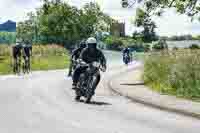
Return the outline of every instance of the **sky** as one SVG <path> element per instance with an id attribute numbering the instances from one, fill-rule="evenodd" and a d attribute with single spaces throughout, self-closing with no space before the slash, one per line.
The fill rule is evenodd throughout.
<path id="1" fill-rule="evenodd" d="M 162 17 L 153 17 L 153 20 L 156 22 L 157 26 L 156 32 L 160 35 L 163 36 L 170 36 L 175 35 L 192 34 L 196 35 L 200 34 L 200 22 L 196 21 L 191 22 L 189 18 L 185 15 L 181 15 L 177 14 L 174 10 L 167 10 Z M 78 8 L 82 7 L 85 3 L 92 1 L 96 1 L 100 5 L 103 12 L 120 21 L 126 23 L 126 35 L 130 35 L 134 32 L 132 31 L 139 30 L 131 23 L 134 19 L 136 9 L 139 5 L 136 4 L 133 8 L 125 9 L 121 8 L 121 0 L 63 0 L 69 2 L 70 5 L 77 6 Z M 26 18 L 26 14 L 31 11 L 35 11 L 33 10 L 41 5 L 41 1 L 39 0 L 0 0 L 0 23 L 2 23 L 9 19 L 17 22 L 22 21 Z"/>

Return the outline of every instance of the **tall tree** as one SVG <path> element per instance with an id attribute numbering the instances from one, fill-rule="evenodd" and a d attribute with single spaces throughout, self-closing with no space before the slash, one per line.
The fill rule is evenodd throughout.
<path id="1" fill-rule="evenodd" d="M 177 11 L 178 12 L 182 14 L 187 14 L 187 15 L 192 17 L 196 16 L 200 17 L 200 4 L 199 0 L 138 0 L 139 2 L 143 1 L 145 10 L 150 13 L 151 12 L 153 14 L 161 15 L 161 14 L 163 11 L 163 9 L 168 8 L 175 8 Z"/>
<path id="2" fill-rule="evenodd" d="M 143 27 L 142 36 L 142 38 L 144 42 L 151 42 L 156 40 L 157 39 L 155 31 L 156 25 L 154 21 L 153 21 L 148 13 L 143 10 L 139 8 L 138 8 L 136 12 L 135 26 L 136 25 L 138 27 Z"/>
<path id="3" fill-rule="evenodd" d="M 28 20 L 19 23 L 18 28 L 18 36 L 22 37 L 23 38 L 28 38 L 34 40 L 39 40 L 39 42 L 48 43 L 69 44 L 73 44 L 78 41 L 79 41 L 84 38 L 86 38 L 92 35 L 95 35 L 96 31 L 108 29 L 110 23 L 111 23 L 112 19 L 101 11 L 99 5 L 95 3 L 90 3 L 86 4 L 83 8 L 79 9 L 75 7 L 71 6 L 65 2 L 60 0 L 43 0 L 43 5 L 39 8 L 37 10 L 35 15 L 31 14 L 29 14 Z"/>
<path id="4" fill-rule="evenodd" d="M 17 38 L 21 40 L 26 41 L 32 42 L 34 41 L 35 33 L 35 21 L 36 19 L 34 13 L 31 12 L 27 14 L 28 18 L 28 19 L 23 22 L 19 22 L 17 26 Z"/>

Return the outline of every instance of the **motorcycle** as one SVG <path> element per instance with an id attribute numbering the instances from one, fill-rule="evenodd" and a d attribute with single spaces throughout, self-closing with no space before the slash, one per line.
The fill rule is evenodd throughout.
<path id="1" fill-rule="evenodd" d="M 75 100 L 78 101 L 79 101 L 81 97 L 85 97 L 85 103 L 90 103 L 92 97 L 95 93 L 95 89 L 96 89 L 95 83 L 97 82 L 97 76 L 100 72 L 100 70 L 104 72 L 106 71 L 102 68 L 100 63 L 98 62 L 94 62 L 90 64 L 87 64 L 83 62 L 81 62 L 82 67 L 83 66 L 87 66 L 87 68 L 85 72 L 81 74 L 79 80 L 77 84 L 76 95 Z"/>
<path id="2" fill-rule="evenodd" d="M 123 58 L 124 63 L 127 65 L 129 64 L 130 60 L 130 56 L 126 53 Z"/>

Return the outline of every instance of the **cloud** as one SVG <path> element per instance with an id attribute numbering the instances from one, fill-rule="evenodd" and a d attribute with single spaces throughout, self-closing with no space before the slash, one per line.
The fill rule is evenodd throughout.
<path id="1" fill-rule="evenodd" d="M 168 10 L 164 15 L 163 17 L 154 17 L 153 19 L 156 23 L 158 27 L 156 30 L 159 35 L 171 35 L 190 34 L 200 34 L 200 27 L 199 22 L 191 22 L 189 18 L 188 17 L 184 15 L 180 15 L 176 14 L 173 10 Z M 66 1 L 71 5 L 76 6 L 80 8 L 81 7 L 85 4 L 91 1 L 96 1 L 100 5 L 102 10 L 107 14 L 120 21 L 126 23 L 126 32 L 127 34 L 131 35 L 133 31 L 138 30 L 131 22 L 134 18 L 135 17 L 136 9 L 139 5 L 136 4 L 133 8 L 125 9 L 124 10 L 121 6 L 121 0 L 63 0 Z M 32 11 L 41 5 L 41 0 L 0 0 L 1 1 L 0 8 L 1 9 L 0 16 L 0 23 L 5 21 L 9 19 L 17 21 L 21 21 L 25 19 L 28 12 Z"/>
<path id="2" fill-rule="evenodd" d="M 34 10 L 37 6 L 38 8 L 41 3 L 40 0 L 1 0 L 0 8 L 1 10 L 0 14 L 1 18 L 0 19 L 0 23 L 4 22 L 9 19 L 16 21 L 21 21 L 25 19 L 26 18 L 26 14 L 31 11 L 35 11 Z"/>
<path id="3" fill-rule="evenodd" d="M 200 34 L 200 27 L 199 22 L 195 21 L 192 22 L 190 18 L 185 15 L 181 15 L 177 13 L 172 9 L 164 13 L 165 14 L 161 17 L 154 17 L 153 19 L 156 23 L 158 27 L 156 31 L 161 35 L 175 35 L 192 34 Z"/>

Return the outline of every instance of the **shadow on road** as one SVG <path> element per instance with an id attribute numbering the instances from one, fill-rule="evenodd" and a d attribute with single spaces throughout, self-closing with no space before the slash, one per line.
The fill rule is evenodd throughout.
<path id="1" fill-rule="evenodd" d="M 92 105 L 103 106 L 106 105 L 112 105 L 112 104 L 104 102 L 91 101 L 91 102 L 87 104 Z M 80 102 L 84 103 L 84 100 L 80 100 Z"/>
<path id="2" fill-rule="evenodd" d="M 144 85 L 144 83 L 124 83 L 119 85 L 130 86 L 137 86 Z"/>

